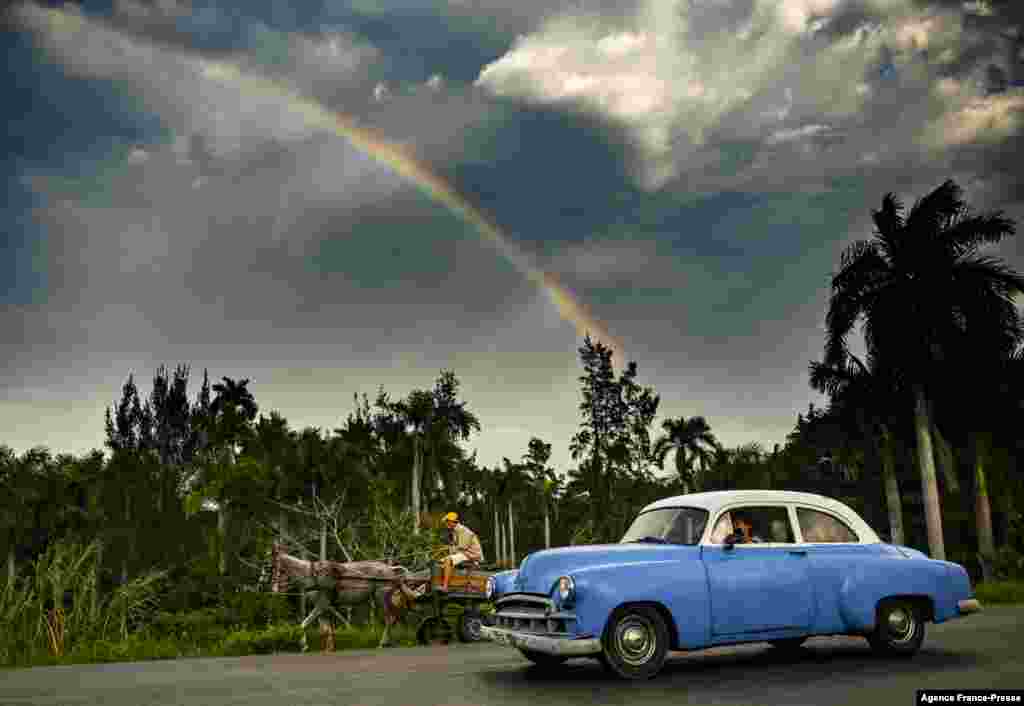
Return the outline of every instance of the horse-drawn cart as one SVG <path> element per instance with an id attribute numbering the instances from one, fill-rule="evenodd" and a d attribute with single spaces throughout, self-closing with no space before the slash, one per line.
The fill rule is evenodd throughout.
<path id="1" fill-rule="evenodd" d="M 480 640 L 483 615 L 491 609 L 486 594 L 487 579 L 494 574 L 479 569 L 475 564 L 464 569 L 460 567 L 455 569 L 450 579 L 447 591 L 441 590 L 442 580 L 440 565 L 435 562 L 431 569 L 430 580 L 417 597 L 416 606 L 424 605 L 430 612 L 421 621 L 417 630 L 417 639 L 420 644 L 448 643 L 456 637 L 463 642 L 474 642 Z"/>
<path id="2" fill-rule="evenodd" d="M 270 579 L 272 592 L 283 592 L 292 581 L 313 600 L 314 609 L 302 622 L 303 629 L 315 620 L 319 620 L 323 637 L 328 645 L 333 645 L 333 617 L 341 619 L 336 606 L 358 604 L 369 599 L 384 609 L 385 626 L 380 645 L 388 644 L 390 627 L 410 611 L 422 616 L 416 632 L 420 644 L 448 643 L 455 637 L 464 642 L 480 641 L 483 616 L 490 608 L 486 593 L 487 581 L 493 574 L 473 564 L 456 568 L 450 578 L 447 592 L 440 589 L 443 581 L 441 565 L 435 558 L 429 570 L 414 572 L 380 561 L 343 562 L 303 560 L 283 552 L 281 546 L 275 543 L 272 551 Z"/>

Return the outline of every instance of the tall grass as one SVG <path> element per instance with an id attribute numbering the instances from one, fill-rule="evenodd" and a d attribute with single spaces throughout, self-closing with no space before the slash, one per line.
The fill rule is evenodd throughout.
<path id="1" fill-rule="evenodd" d="M 125 641 L 131 629 L 145 622 L 157 609 L 156 599 L 165 571 L 151 572 L 115 589 L 107 596 L 101 595 L 97 585 L 97 561 L 99 546 L 96 542 L 86 545 L 75 542 L 60 541 L 53 544 L 33 564 L 27 575 L 13 581 L 6 580 L 0 593 L 0 650 L 0 666 L 15 666 L 59 661 L 66 654 L 79 651 L 89 642 Z M 71 606 L 65 605 L 65 594 L 71 598 Z"/>

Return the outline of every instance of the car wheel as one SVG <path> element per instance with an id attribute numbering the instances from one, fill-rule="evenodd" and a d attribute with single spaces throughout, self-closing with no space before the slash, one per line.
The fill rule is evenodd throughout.
<path id="1" fill-rule="evenodd" d="M 467 643 L 480 641 L 482 638 L 481 630 L 482 622 L 482 617 L 478 612 L 466 610 L 460 618 L 459 621 L 458 635 L 460 640 Z"/>
<path id="2" fill-rule="evenodd" d="M 798 650 L 803 645 L 806 640 L 806 637 L 798 637 L 796 638 L 789 638 L 774 640 L 770 641 L 770 644 L 777 649 L 789 652 Z"/>
<path id="3" fill-rule="evenodd" d="M 886 655 L 911 655 L 917 652 L 923 641 L 925 634 L 925 624 L 920 609 L 913 602 L 903 599 L 887 599 L 880 602 L 877 611 L 875 631 L 868 635 L 868 640 L 875 653 Z"/>
<path id="4" fill-rule="evenodd" d="M 521 654 L 536 665 L 543 667 L 552 667 L 560 665 L 565 662 L 568 658 L 564 656 L 550 654 L 531 650 L 520 649 Z"/>
<path id="5" fill-rule="evenodd" d="M 664 664 L 669 648 L 668 630 L 660 614 L 653 608 L 643 606 L 621 609 L 615 612 L 610 620 L 603 639 L 603 663 L 619 677 L 627 679 L 648 679 L 656 675 Z"/>

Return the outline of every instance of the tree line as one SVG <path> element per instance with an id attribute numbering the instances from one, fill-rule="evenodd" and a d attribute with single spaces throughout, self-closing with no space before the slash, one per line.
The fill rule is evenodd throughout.
<path id="1" fill-rule="evenodd" d="M 875 235 L 848 246 L 832 279 L 822 359 L 809 364 L 809 385 L 828 396 L 826 407 L 808 406 L 784 441 L 768 450 L 755 443 L 727 449 L 717 440 L 710 421 L 701 415 L 656 421 L 661 396 L 641 383 L 637 361 L 615 371 L 610 348 L 586 336 L 580 348 L 579 427 L 569 446 L 574 467 L 557 470 L 550 465 L 552 445 L 537 435 L 529 439 L 521 456 L 487 468 L 464 448 L 484 423 L 462 397 L 456 372 L 443 369 L 431 386 L 394 399 L 381 387 L 373 400 L 358 394 L 337 429 L 293 428 L 279 411 L 262 412 L 248 379 L 223 377 L 212 385 L 207 370 L 195 397 L 189 394 L 190 366 L 158 367 L 147 397 L 130 374 L 105 418 L 106 448 L 78 456 L 34 448 L 20 454 L 0 445 L 0 533 L 9 581 L 58 539 L 97 543 L 99 584 L 110 588 L 157 567 L 242 585 L 257 584 L 271 541 L 286 539 L 297 553 L 348 560 L 388 551 L 381 537 L 434 527 L 441 513 L 454 508 L 481 537 L 488 560 L 505 567 L 542 547 L 618 540 L 639 508 L 663 496 L 715 489 L 778 488 L 824 493 L 850 503 L 884 538 L 960 562 L 986 577 L 1020 566 L 1021 516 L 1018 511 L 1024 492 L 1016 462 L 1024 414 L 1024 334 L 1014 298 L 1024 291 L 1022 276 L 981 249 L 1014 233 L 1014 223 L 999 213 L 974 215 L 954 182 L 946 182 L 906 211 L 890 193 L 874 213 Z M 866 356 L 853 353 L 855 340 L 861 340 Z"/>

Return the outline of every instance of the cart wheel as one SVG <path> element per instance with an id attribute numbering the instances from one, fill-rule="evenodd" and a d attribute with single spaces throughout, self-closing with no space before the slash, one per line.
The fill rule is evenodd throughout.
<path id="1" fill-rule="evenodd" d="M 481 628 L 483 620 L 482 615 L 478 612 L 470 610 L 465 610 L 459 620 L 459 629 L 458 634 L 461 641 L 467 643 L 480 641 L 482 638 Z"/>
<path id="2" fill-rule="evenodd" d="M 453 632 L 450 625 L 445 620 L 435 617 L 427 617 L 420 625 L 417 631 L 417 640 L 421 645 L 440 644 L 449 644 Z"/>

